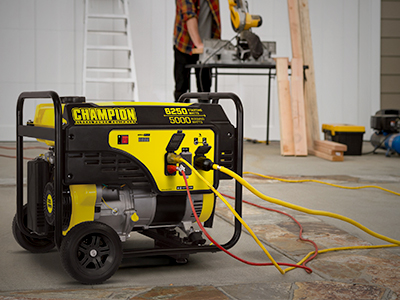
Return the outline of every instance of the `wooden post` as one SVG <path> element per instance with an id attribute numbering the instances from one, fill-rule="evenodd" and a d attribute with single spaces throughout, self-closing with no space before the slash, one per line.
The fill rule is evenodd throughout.
<path id="1" fill-rule="evenodd" d="M 281 155 L 286 156 L 294 155 L 295 153 L 294 149 L 293 128 L 292 112 L 290 92 L 290 85 L 288 75 L 288 58 L 282 57 L 284 58 L 276 58 L 277 86 L 278 84 L 278 95 L 280 118 L 280 147 Z"/>
<path id="2" fill-rule="evenodd" d="M 310 24 L 309 9 L 308 0 L 299 0 L 299 12 L 301 29 L 302 52 L 304 65 L 308 66 L 306 73 L 306 79 L 304 87 L 306 116 L 308 149 L 312 149 L 315 141 L 320 141 L 320 133 L 318 113 L 315 79 L 315 72 L 314 65 L 312 44 Z"/>
<path id="3" fill-rule="evenodd" d="M 302 47 L 302 40 L 300 22 L 299 9 L 298 0 L 288 0 L 288 7 L 289 19 L 291 39 L 292 51 L 292 57 L 295 58 L 303 58 Z"/>
<path id="4" fill-rule="evenodd" d="M 304 97 L 303 80 L 303 62 L 302 58 L 293 58 L 291 64 L 292 73 L 291 84 L 292 108 L 293 128 L 293 132 L 295 148 L 295 156 L 307 156 L 308 152 L 307 143 L 307 135 L 305 113 Z"/>

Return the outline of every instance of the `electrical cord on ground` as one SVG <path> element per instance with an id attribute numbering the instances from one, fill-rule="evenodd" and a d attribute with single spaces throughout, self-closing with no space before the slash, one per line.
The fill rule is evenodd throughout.
<path id="1" fill-rule="evenodd" d="M 33 146 L 31 147 L 24 147 L 24 150 L 40 149 L 44 150 L 48 150 L 48 147 L 46 148 L 47 147 Z M 0 149 L 11 150 L 17 150 L 15 149 L 17 148 L 13 147 L 0 146 Z"/>
<path id="2" fill-rule="evenodd" d="M 306 269 L 311 274 L 312 270 L 306 266 L 289 264 L 283 263 L 277 263 L 272 257 L 267 250 L 262 244 L 254 233 L 251 229 L 240 216 L 224 197 L 195 169 L 192 165 L 186 164 L 187 162 L 179 156 L 176 156 L 176 161 L 183 163 L 189 167 L 192 171 L 195 174 L 219 197 L 235 216 L 242 224 L 248 231 L 249 233 L 271 261 L 274 266 L 283 274 L 287 272 L 281 269 L 279 265 L 283 265 L 287 266 L 290 265 L 294 267 L 302 268 Z M 263 265 L 271 265 L 269 262 Z"/>
<path id="3" fill-rule="evenodd" d="M 24 150 L 39 149 L 48 150 L 48 148 L 38 146 L 34 146 L 32 147 L 24 147 Z M 16 159 L 16 156 L 7 155 L 3 154 L 0 154 L 0 157 L 10 158 L 12 159 Z M 13 147 L 0 146 L 0 149 L 11 150 L 17 150 L 15 149 L 17 148 Z M 22 158 L 25 160 L 31 160 L 34 158 L 24 157 Z"/>
<path id="4" fill-rule="evenodd" d="M 317 244 L 313 241 L 312 240 L 303 238 L 302 234 L 303 232 L 303 228 L 301 224 L 291 215 L 282 211 L 270 208 L 260 205 L 244 200 L 242 200 L 242 202 L 262 209 L 282 214 L 292 219 L 298 226 L 300 230 L 299 233 L 299 239 L 302 241 L 311 243 L 314 247 L 314 251 L 312 257 L 306 261 L 300 264 L 305 266 L 307 262 L 308 262 L 315 258 L 318 254 L 319 253 Z M 225 194 L 221 194 L 226 197 L 231 199 L 235 199 L 235 197 Z M 288 269 L 284 269 L 285 273 L 286 273 Z M 309 272 L 308 270 L 305 271 Z"/>
<path id="5" fill-rule="evenodd" d="M 244 175 L 253 175 L 268 179 L 282 181 L 280 182 L 292 183 L 296 183 L 311 182 L 328 185 L 334 187 L 346 189 L 351 189 L 355 190 L 358 189 L 373 188 L 382 190 L 395 195 L 400 196 L 400 193 L 392 191 L 388 189 L 373 185 L 360 186 L 356 187 L 351 187 L 334 184 L 318 180 L 312 179 L 307 179 L 293 180 L 270 176 L 257 173 L 248 171 L 247 172 L 243 172 Z"/>
<path id="6" fill-rule="evenodd" d="M 368 152 L 362 153 L 362 155 L 374 154 L 378 154 L 375 151 L 383 145 L 387 139 L 388 139 L 389 135 L 384 139 L 376 146 L 375 146 L 373 150 Z"/>
<path id="7" fill-rule="evenodd" d="M 394 244 L 387 244 L 385 245 L 379 245 L 359 246 L 339 247 L 332 248 L 320 250 L 319 249 L 318 254 L 320 254 L 335 251 L 351 250 L 366 249 L 371 249 L 386 248 L 397 247 L 400 245 Z M 301 260 L 297 263 L 303 265 L 309 262 L 309 261 L 313 259 L 308 257 L 315 254 L 315 251 L 313 251 L 309 253 Z M 295 268 L 291 267 L 288 267 L 290 268 L 285 269 L 285 271 L 289 271 Z"/>
<path id="8" fill-rule="evenodd" d="M 191 196 L 190 191 L 184 171 L 181 171 L 184 179 L 187 192 L 193 214 L 195 217 L 197 223 L 202 231 L 213 244 L 221 250 L 229 255 L 234 258 L 242 262 L 250 265 L 259 266 L 266 266 L 275 265 L 281 274 L 285 274 L 285 270 L 282 270 L 279 265 L 289 266 L 291 268 L 302 268 L 306 270 L 311 274 L 312 270 L 305 266 L 286 263 L 279 263 L 275 262 L 273 258 L 269 254 L 267 250 L 261 245 L 265 250 L 269 257 L 270 257 L 271 263 L 256 263 L 245 260 L 235 255 L 224 248 L 211 237 L 202 225 L 195 210 L 193 202 Z M 247 225 L 240 217 L 236 212 L 229 204 L 230 203 L 223 203 L 228 204 L 232 212 L 236 213 L 235 216 L 237 215 L 240 219 L 243 225 L 248 227 Z M 190 165 L 186 165 L 196 172 L 200 179 L 203 177 Z M 224 201 L 222 196 L 223 195 L 219 195 L 220 199 Z M 206 183 L 208 182 L 203 178 Z M 250 229 L 249 233 L 252 230 Z"/>
<path id="9" fill-rule="evenodd" d="M 241 177 L 234 172 L 222 166 L 215 164 L 211 167 L 215 170 L 218 170 L 230 176 L 236 180 L 254 194 L 260 198 L 266 201 L 282 206 L 299 211 L 309 214 L 316 215 L 325 216 L 338 219 L 344 221 L 353 225 L 357 227 L 370 235 L 390 243 L 400 246 L 400 241 L 385 236 L 377 233 L 371 230 L 359 223 L 350 218 L 334 213 L 329 212 L 320 210 L 315 210 L 306 208 L 283 201 L 276 198 L 270 197 L 263 194 L 256 189 Z"/>
<path id="10" fill-rule="evenodd" d="M 266 141 L 259 140 L 255 139 L 247 138 L 245 136 L 244 141 L 249 142 L 254 144 L 261 143 L 266 143 Z"/>
<path id="11" fill-rule="evenodd" d="M 279 270 L 281 274 L 284 274 L 284 271 L 282 269 L 273 258 L 268 251 L 262 244 L 254 233 L 251 229 L 244 221 L 240 216 L 223 196 L 206 180 L 198 172 L 194 167 L 189 164 L 187 164 L 187 165 L 192 171 L 195 174 L 208 186 L 212 189 L 212 190 L 225 204 L 231 211 L 235 216 L 249 232 L 250 234 L 267 256 L 275 267 Z M 180 162 L 185 164 L 186 165 L 186 161 L 182 159 L 181 157 Z"/>
<path id="12" fill-rule="evenodd" d="M 301 265 L 305 265 L 316 257 L 317 255 L 333 251 L 354 250 L 373 249 L 384 248 L 399 247 L 395 244 L 377 245 L 356 246 L 338 247 L 331 248 L 320 250 L 318 249 L 316 243 L 310 240 L 304 239 L 300 237 L 301 240 L 308 241 L 314 244 L 315 250 L 310 252 L 301 260 L 296 264 Z M 266 210 L 273 211 L 286 215 L 294 220 L 298 224 L 301 229 L 300 235 L 302 232 L 302 227 L 295 218 L 290 215 L 278 210 L 276 210 L 258 205 L 248 201 L 243 200 L 243 202 Z M 290 267 L 285 269 L 285 273 L 289 271 L 294 269 L 296 267 Z M 222 194 L 225 196 L 232 199 L 236 199 L 234 197 L 227 195 Z"/>
<path id="13" fill-rule="evenodd" d="M 290 268 L 283 270 L 276 265 L 280 265 L 275 263 L 275 262 L 267 250 L 263 246 L 249 226 L 242 219 L 237 213 L 234 209 L 224 198 L 202 175 L 192 166 L 185 161 L 181 156 L 174 154 L 170 154 L 167 159 L 168 159 L 169 163 L 176 163 L 180 162 L 188 166 L 193 172 L 195 174 L 218 196 L 231 211 L 235 216 L 244 226 L 250 234 L 260 247 L 266 254 L 272 262 L 273 265 L 283 274 L 292 269 L 298 267 L 304 267 L 307 272 L 310 273 L 313 271 L 311 269 L 305 266 L 305 262 L 303 265 L 298 263 Z M 314 242 L 315 250 L 316 248 L 315 254 L 310 260 L 315 257 L 318 253 L 318 249 L 316 244 Z M 270 263 L 265 265 L 271 265 Z M 300 224 L 295 220 L 300 226 Z M 228 254 L 232 256 L 229 252 Z M 222 250 L 225 252 L 227 251 Z"/>
<path id="14" fill-rule="evenodd" d="M 240 183 L 257 196 L 266 201 L 296 210 L 310 214 L 321 215 L 339 219 L 349 223 L 368 233 L 370 235 L 388 242 L 393 243 L 388 245 L 355 246 L 331 248 L 318 251 L 313 251 L 309 253 L 300 261 L 295 265 L 298 267 L 305 264 L 315 257 L 315 254 L 324 253 L 332 251 L 346 250 L 369 249 L 396 247 L 400 246 L 400 241 L 386 237 L 380 234 L 375 233 L 359 223 L 351 219 L 338 214 L 304 208 L 300 206 L 294 205 L 281 200 L 264 195 L 257 190 L 245 181 L 245 180 L 235 173 L 224 167 L 214 164 L 212 166 L 213 170 L 218 170 L 236 179 Z M 221 200 L 224 200 L 221 194 L 216 191 L 211 184 L 206 181 L 191 165 L 187 165 L 192 169 L 194 174 L 195 174 L 206 183 Z M 172 158 L 176 162 L 186 163 L 179 155 Z M 294 268 L 294 266 L 283 270 L 284 274 Z M 228 202 L 227 207 L 235 212 Z"/>
<path id="15" fill-rule="evenodd" d="M 0 154 L 0 157 L 10 158 L 12 159 L 16 159 L 16 156 L 12 156 L 8 155 Z M 23 157 L 24 160 L 31 160 L 34 158 L 27 157 Z"/>

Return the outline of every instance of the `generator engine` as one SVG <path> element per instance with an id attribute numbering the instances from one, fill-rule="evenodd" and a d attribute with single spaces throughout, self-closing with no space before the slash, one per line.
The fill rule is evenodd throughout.
<path id="1" fill-rule="evenodd" d="M 141 188 L 135 189 L 125 185 L 121 186 L 115 185 L 81 184 L 77 185 L 71 185 L 63 192 L 63 229 L 64 235 L 73 227 L 84 219 L 74 215 L 84 213 L 85 209 L 89 211 L 94 220 L 108 225 L 116 231 L 122 242 L 126 241 L 132 231 L 144 230 L 152 228 L 173 228 L 178 227 L 184 231 L 189 238 L 184 240 L 193 244 L 205 242 L 202 238 L 198 241 L 193 239 L 194 236 L 200 237 L 193 229 L 192 224 L 195 220 L 186 196 L 162 197 L 150 189 Z M 36 217 L 28 217 L 29 228 L 38 234 L 46 233 L 50 226 L 54 226 L 55 217 L 54 188 L 53 182 L 49 181 L 45 186 L 43 194 L 36 198 L 29 196 L 29 203 L 34 203 L 39 209 L 34 216 L 44 214 L 45 225 L 44 230 L 31 220 Z M 207 196 L 196 194 L 192 198 L 196 207 L 197 214 L 200 216 L 203 210 L 203 206 L 211 206 L 205 218 L 203 213 L 202 221 L 211 217 L 214 199 L 211 193 Z M 38 163 L 47 164 L 46 161 L 37 158 L 27 164 Z M 29 177 L 29 186 L 34 185 L 33 178 Z M 43 176 L 43 173 L 37 173 L 36 176 Z M 91 213 L 94 208 L 94 215 Z"/>
<path id="2" fill-rule="evenodd" d="M 379 110 L 374 116 L 371 116 L 371 126 L 375 131 L 371 137 L 371 144 L 377 149 L 379 148 L 387 150 L 386 156 L 391 156 L 389 155 L 395 153 L 400 154 L 400 110 L 391 109 Z"/>
<path id="3" fill-rule="evenodd" d="M 181 263 L 187 261 L 189 254 L 208 251 L 215 252 L 219 250 L 213 245 L 207 245 L 201 231 L 195 229 L 195 212 L 205 227 L 213 227 L 216 197 L 206 182 L 217 188 L 220 180 L 231 180 L 229 176 L 213 170 L 197 169 L 207 182 L 192 173 L 188 165 L 195 167 L 204 160 L 211 161 L 240 174 L 242 169 L 243 113 L 240 99 L 232 93 L 199 93 L 182 95 L 182 103 L 102 102 L 89 104 L 84 97 L 60 97 L 54 92 L 27 92 L 20 95 L 17 108 L 17 212 L 13 222 L 14 237 L 22 247 L 32 252 L 46 252 L 56 246 L 60 249 L 63 266 L 72 277 L 83 283 L 100 283 L 112 276 L 119 266 L 123 257 L 136 257 L 158 255 L 167 255 Z M 24 205 L 23 172 L 23 136 L 33 137 L 49 146 L 49 151 L 27 162 L 27 201 Z M 22 125 L 22 113 L 24 100 L 37 98 L 52 98 L 53 104 L 37 104 L 34 120 Z M 154 247 L 146 249 L 123 249 L 121 244 L 133 234 L 141 234 L 154 240 Z M 233 100 L 237 110 L 235 127 L 230 121 L 219 102 L 220 98 Z M 234 235 L 225 247 L 230 248 L 237 242 L 242 227 L 236 223 Z M 235 209 L 241 213 L 241 189 L 237 183 Z M 183 102 L 194 98 L 205 101 L 191 103 Z M 179 162 L 170 158 L 179 156 Z M 183 178 L 184 173 L 187 180 L 187 186 Z M 192 196 L 190 202 L 187 188 Z"/>

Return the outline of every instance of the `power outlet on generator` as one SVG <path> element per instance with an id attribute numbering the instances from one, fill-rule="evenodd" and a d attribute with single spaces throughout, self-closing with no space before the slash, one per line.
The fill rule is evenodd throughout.
<path id="1" fill-rule="evenodd" d="M 171 176 L 176 175 L 176 171 L 172 172 L 168 169 L 168 166 L 175 166 L 178 164 L 172 164 L 168 163 L 167 156 L 168 158 L 168 154 L 173 153 L 179 148 L 185 136 L 185 134 L 180 130 L 178 130 L 178 132 L 173 134 L 166 148 L 166 152 L 164 160 L 165 161 L 165 165 L 164 172 L 166 176 Z"/>
<path id="2" fill-rule="evenodd" d="M 192 164 L 192 153 L 190 152 L 188 147 L 184 147 L 186 148 L 182 148 L 182 153 L 181 151 L 180 155 L 184 160 L 188 162 L 188 164 Z M 186 165 L 181 163 L 180 165 L 183 165 L 185 168 L 185 174 L 188 176 L 192 174 L 192 170 L 188 167 L 184 166 Z M 182 175 L 181 171 L 180 174 L 181 175 Z"/>

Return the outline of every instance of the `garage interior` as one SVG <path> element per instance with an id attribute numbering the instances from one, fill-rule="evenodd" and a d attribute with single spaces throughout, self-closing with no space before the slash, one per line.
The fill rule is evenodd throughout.
<path id="1" fill-rule="evenodd" d="M 234 69 L 235 75 L 224 76 L 222 71 L 212 89 L 217 85 L 219 92 L 232 92 L 241 99 L 244 111 L 243 178 L 264 195 L 315 211 L 331 212 L 352 219 L 374 232 L 371 234 L 343 220 L 304 212 L 263 200 L 244 188 L 242 217 L 276 261 L 295 264 L 314 250 L 312 244 L 299 238 L 299 225 L 290 217 L 279 212 L 289 214 L 301 224 L 303 237 L 316 243 L 320 253 L 307 264 L 313 273 L 298 268 L 281 275 L 274 266 L 252 266 L 238 261 L 221 252 L 190 254 L 187 263 L 181 264 L 167 256 L 125 257 L 115 274 L 103 284 L 83 285 L 72 278 L 64 271 L 58 249 L 45 253 L 29 253 L 14 240 L 12 225 L 16 211 L 17 167 L 16 110 L 17 100 L 21 92 L 54 90 L 61 96 L 87 96 L 87 101 L 127 101 L 173 103 L 173 61 L 172 38 L 175 1 L 150 1 L 90 0 L 92 7 L 115 14 L 124 2 L 129 6 L 129 25 L 132 53 L 129 65 L 131 77 L 118 82 L 90 84 L 89 73 L 84 72 L 86 63 L 103 63 L 103 55 L 85 52 L 85 0 L 29 1 L 3 1 L 0 5 L 0 35 L 2 39 L 0 66 L 1 99 L 3 106 L 0 123 L 0 160 L 1 218 L 0 299 L 366 299 L 398 299 L 400 294 L 400 249 L 396 245 L 373 236 L 375 232 L 396 242 L 400 240 L 399 202 L 400 162 L 396 144 L 389 144 L 388 134 L 394 139 L 399 136 L 400 122 L 398 117 L 388 117 L 392 132 L 381 133 L 372 120 L 378 111 L 384 111 L 391 115 L 400 109 L 400 2 L 386 0 L 318 1 L 314 0 L 262 1 L 248 0 L 248 12 L 262 15 L 263 25 L 252 30 L 263 40 L 276 42 L 276 49 L 272 56 L 276 64 L 269 83 L 265 71 L 252 69 L 252 76 L 242 69 Z M 312 62 L 304 57 L 300 75 L 296 76 L 294 64 L 298 58 L 293 47 L 293 20 L 290 16 L 292 5 L 304 5 L 309 13 Z M 234 216 L 217 196 L 213 227 L 207 230 L 214 239 L 223 245 L 235 230 Z M 246 229 L 242 229 L 239 240 L 230 251 L 246 260 L 262 263 L 271 262 Z M 300 117 L 283 109 L 284 93 L 283 83 L 290 85 L 289 101 L 297 101 L 293 91 L 294 85 L 300 83 L 304 112 L 304 130 L 301 138 L 288 140 L 287 132 L 296 134 L 301 126 Z M 24 138 L 24 163 L 46 152 L 46 145 L 33 138 Z M 220 1 L 223 40 L 230 40 L 234 35 L 230 22 L 228 1 Z M 235 180 L 222 180 L 217 188 L 234 207 Z M 32 119 L 39 104 L 51 102 L 43 98 L 25 102 L 24 123 Z M 235 107 L 222 101 L 221 106 L 235 127 Z M 146 245 L 151 242 L 146 238 L 127 240 L 125 247 Z M 122 60 L 118 53 L 106 57 L 107 62 L 119 64 Z M 310 102 L 318 118 L 310 120 Z M 24 165 L 23 187 L 27 187 L 27 169 Z M 309 84 L 313 81 L 315 89 L 311 93 Z M 194 79 L 190 90 L 196 90 Z M 304 44 L 306 37 L 299 35 Z M 314 92 L 315 98 L 307 103 Z M 288 153 L 286 145 L 293 148 Z M 355 153 L 345 153 L 356 148 Z"/>

